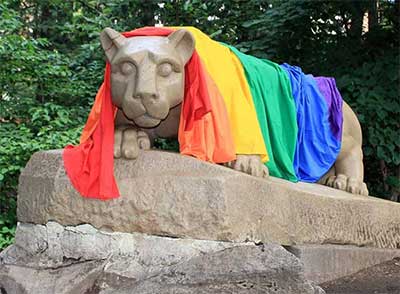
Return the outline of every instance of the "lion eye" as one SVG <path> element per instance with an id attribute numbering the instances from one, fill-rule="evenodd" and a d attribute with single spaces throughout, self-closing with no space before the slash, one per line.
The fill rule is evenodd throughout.
<path id="1" fill-rule="evenodd" d="M 160 64 L 158 68 L 158 74 L 161 76 L 166 77 L 170 75 L 173 69 L 172 70 L 172 65 L 169 63 L 165 62 L 165 63 Z"/>
<path id="2" fill-rule="evenodd" d="M 121 67 L 121 71 L 124 75 L 128 75 L 136 71 L 136 67 L 133 63 L 129 62 L 126 62 L 122 63 Z"/>

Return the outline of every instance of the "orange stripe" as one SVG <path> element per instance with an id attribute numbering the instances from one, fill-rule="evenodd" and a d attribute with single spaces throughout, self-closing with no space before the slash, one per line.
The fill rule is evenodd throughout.
<path id="1" fill-rule="evenodd" d="M 211 162 L 220 163 L 228 162 L 236 159 L 236 153 L 228 115 L 223 98 L 217 86 L 212 78 L 205 69 L 205 67 L 201 64 L 206 83 L 208 93 L 210 97 L 212 111 L 208 113 L 200 120 L 195 120 L 191 129 L 185 131 L 186 128 L 183 110 L 181 114 L 179 129 L 179 133 L 180 153 L 194 156 L 199 159 Z M 182 109 L 184 108 L 182 104 Z"/>

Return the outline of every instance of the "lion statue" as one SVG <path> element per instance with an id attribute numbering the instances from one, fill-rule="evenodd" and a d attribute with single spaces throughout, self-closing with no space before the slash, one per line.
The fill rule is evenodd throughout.
<path id="1" fill-rule="evenodd" d="M 118 109 L 115 118 L 114 145 L 114 158 L 136 159 L 139 154 L 139 150 L 151 148 L 156 138 L 180 138 L 182 117 L 197 116 L 196 110 L 192 110 L 191 114 L 182 114 L 183 108 L 182 104 L 187 95 L 202 96 L 187 83 L 205 83 L 209 90 L 214 89 L 218 95 L 209 95 L 211 108 L 214 109 L 212 123 L 224 120 L 217 116 L 228 117 L 230 128 L 226 130 L 221 126 L 213 127 L 220 135 L 214 141 L 221 145 L 221 140 L 231 140 L 235 146 L 241 144 L 248 147 L 232 147 L 234 157 L 221 155 L 225 160 L 213 160 L 213 154 L 207 157 L 197 156 L 195 151 L 186 153 L 212 162 L 221 163 L 236 170 L 258 177 L 268 177 L 269 174 L 291 180 L 305 170 L 301 164 L 308 160 L 322 162 L 319 166 L 309 165 L 310 174 L 317 170 L 324 174 L 313 174 L 307 181 L 307 176 L 297 177 L 300 181 L 316 182 L 355 194 L 369 195 L 363 179 L 362 131 L 356 115 L 346 103 L 339 101 L 337 107 L 340 113 L 336 121 L 336 132 L 337 142 L 330 136 L 322 134 L 324 129 L 331 130 L 326 124 L 332 123 L 334 117 L 315 119 L 319 112 L 330 113 L 326 108 L 315 108 L 313 103 L 320 105 L 326 102 L 318 102 L 314 96 L 322 97 L 324 90 L 318 91 L 315 81 L 310 80 L 312 76 L 303 74 L 297 67 L 281 66 L 246 55 L 225 44 L 214 41 L 195 28 L 186 27 L 182 28 L 143 28 L 132 35 L 122 34 L 110 28 L 104 29 L 100 36 L 101 44 L 111 69 L 111 88 L 112 102 Z M 308 110 L 299 113 L 293 98 L 282 98 L 284 94 L 279 94 L 278 99 L 266 98 L 263 112 L 258 111 L 261 102 L 254 97 L 255 93 L 262 96 L 273 92 L 273 86 L 283 93 L 290 91 L 292 96 L 305 97 L 302 101 L 315 100 Z M 293 157 L 298 157 L 297 170 L 286 177 L 284 171 L 280 173 L 279 151 L 282 158 L 289 157 L 293 166 Z M 188 67 L 189 62 L 193 63 L 195 53 L 197 65 L 205 70 L 205 82 L 198 76 L 193 77 L 193 64 Z M 268 89 L 256 84 L 256 77 L 252 80 L 252 72 L 259 75 L 257 79 L 264 79 Z M 257 64 L 274 71 L 269 73 L 256 73 Z M 205 128 L 209 124 L 205 122 L 200 128 L 195 122 L 190 126 L 186 125 L 186 130 Z M 309 148 L 317 140 L 325 144 L 311 152 Z M 224 105 L 212 99 L 218 96 L 225 98 Z M 190 150 L 194 140 L 192 136 L 186 144 Z M 266 142 L 263 146 L 254 138 L 258 136 Z M 244 79 L 235 77 L 233 70 L 243 75 Z M 260 121 L 261 115 L 266 112 L 265 122 Z M 278 143 L 284 150 L 274 151 Z M 268 102 L 287 108 L 278 109 Z M 252 126 L 253 121 L 258 121 L 261 126 Z M 186 109 L 192 109 L 194 105 L 186 105 Z M 304 131 L 300 137 L 299 132 L 305 125 Z M 254 116 L 242 114 L 242 110 Z M 294 138 L 288 143 L 286 137 Z M 253 101 L 244 98 L 253 96 Z M 336 142 L 333 147 L 329 140 Z M 338 91 L 334 86 L 330 91 Z M 278 114 L 281 120 L 274 119 Z M 300 146 L 307 143 L 308 148 Z M 279 87 L 271 83 L 280 83 Z M 269 166 L 270 160 L 275 162 Z M 300 90 L 297 85 L 305 88 Z M 270 139 L 266 140 L 268 134 Z"/>

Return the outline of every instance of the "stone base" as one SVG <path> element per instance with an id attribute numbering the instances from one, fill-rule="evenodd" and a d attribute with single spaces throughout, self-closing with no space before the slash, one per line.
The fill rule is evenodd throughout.
<path id="1" fill-rule="evenodd" d="M 18 202 L 18 218 L 21 222 L 44 224 L 53 219 L 63 225 L 76 225 L 88 222 L 98 229 L 125 232 L 138 232 L 155 235 L 182 237 L 208 240 L 251 241 L 274 242 L 286 245 L 311 244 L 340 244 L 386 248 L 400 248 L 400 204 L 371 197 L 358 196 L 316 184 L 294 183 L 274 178 L 260 179 L 220 166 L 177 154 L 157 151 L 147 151 L 140 154 L 136 161 L 116 160 L 114 170 L 120 191 L 121 197 L 111 201 L 100 201 L 81 197 L 71 185 L 65 173 L 60 150 L 35 153 L 22 173 L 20 179 Z"/>
<path id="2" fill-rule="evenodd" d="M 124 294 L 138 293 L 143 294 L 166 293 L 239 293 L 309 294 L 326 293 L 305 279 L 298 259 L 279 245 L 267 244 L 257 246 L 253 243 L 237 243 L 160 237 L 141 234 L 113 233 L 100 231 L 88 224 L 72 227 L 64 227 L 54 221 L 44 225 L 18 224 L 15 244 L 0 254 L 0 292 L 10 294 L 83 294 L 109 294 L 113 293 Z"/>
<path id="3" fill-rule="evenodd" d="M 327 293 L 332 294 L 400 294 L 400 258 L 396 258 L 362 270 L 354 274 L 346 276 L 345 277 L 321 284 L 321 287 L 325 289 Z"/>
<path id="4" fill-rule="evenodd" d="M 286 246 L 286 249 L 298 257 L 302 261 L 306 278 L 311 280 L 318 284 L 336 279 L 353 274 L 363 269 L 373 266 L 400 256 L 400 250 L 394 249 L 361 248 L 356 246 L 336 245 L 327 245 Z"/>
<path id="5" fill-rule="evenodd" d="M 0 293 L 5 294 L 79 294 L 93 294 L 96 292 L 90 292 L 95 282 L 100 276 L 102 272 L 102 261 L 88 261 L 58 268 L 40 269 L 25 266 L 7 265 L 0 264 Z"/>

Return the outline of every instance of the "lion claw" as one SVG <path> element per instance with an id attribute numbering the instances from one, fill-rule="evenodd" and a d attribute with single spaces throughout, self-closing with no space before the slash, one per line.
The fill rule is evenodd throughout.
<path id="1" fill-rule="evenodd" d="M 353 177 L 347 177 L 347 176 L 343 174 L 339 174 L 336 176 L 329 176 L 324 185 L 341 190 L 346 191 L 353 194 L 358 194 L 368 196 L 369 193 L 367 187 L 365 183 Z"/>
<path id="2" fill-rule="evenodd" d="M 237 159 L 226 164 L 225 165 L 235 170 L 239 171 L 258 177 L 268 178 L 269 176 L 269 170 L 261 160 L 260 156 L 256 155 L 237 155 Z"/>
<path id="3" fill-rule="evenodd" d="M 151 148 L 151 144 L 148 135 L 144 132 L 132 127 L 128 127 L 124 126 L 125 127 L 119 127 L 115 129 L 114 138 L 114 158 L 136 159 L 138 156 L 140 150 L 147 150 Z"/>

